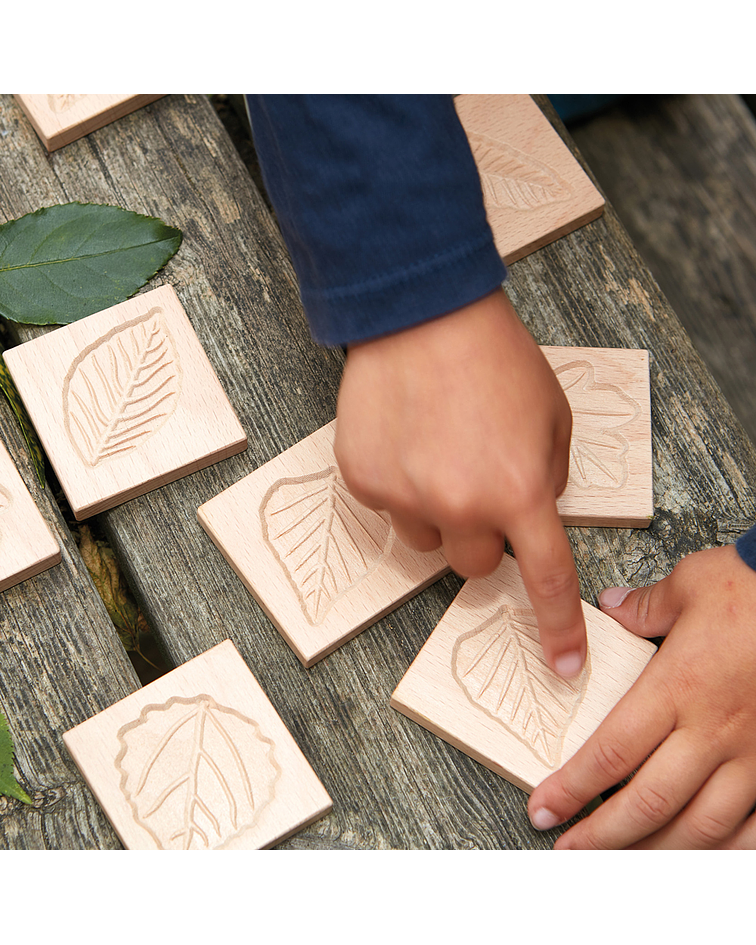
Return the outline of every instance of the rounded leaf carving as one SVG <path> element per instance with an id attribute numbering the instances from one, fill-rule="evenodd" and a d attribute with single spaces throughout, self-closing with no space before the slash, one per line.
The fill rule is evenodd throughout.
<path id="1" fill-rule="evenodd" d="M 146 706 L 137 720 L 123 727 L 117 735 L 121 748 L 115 764 L 121 775 L 120 786 L 137 822 L 148 831 L 159 849 L 219 849 L 240 834 L 254 827 L 262 812 L 274 797 L 275 785 L 281 773 L 274 756 L 274 743 L 262 734 L 257 723 L 233 709 L 219 705 L 207 694 L 192 698 L 174 697 L 164 704 Z"/>

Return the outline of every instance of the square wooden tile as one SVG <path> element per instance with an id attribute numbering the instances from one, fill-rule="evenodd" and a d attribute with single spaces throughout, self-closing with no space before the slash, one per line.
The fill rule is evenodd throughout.
<path id="1" fill-rule="evenodd" d="M 543 351 L 564 389 L 572 411 L 573 425 L 568 486 L 558 501 L 558 508 L 564 524 L 624 527 L 647 527 L 652 520 L 654 507 L 649 365 L 648 351 L 642 350 L 543 346 Z"/>
<path id="2" fill-rule="evenodd" d="M 63 737 L 66 746 L 124 845 L 131 849 L 260 849 L 280 842 L 332 810 L 330 797 L 233 644 L 227 640 L 67 732 Z"/>
<path id="3" fill-rule="evenodd" d="M 485 205 L 497 247 L 506 263 L 513 262 L 600 216 L 604 206 L 603 198 L 530 95 L 459 95 L 455 100 L 457 111 L 468 138 L 480 173 Z"/>
<path id="4" fill-rule="evenodd" d="M 656 649 L 649 641 L 635 636 L 593 606 L 583 603 L 587 626 L 589 654 L 585 669 L 574 681 L 565 681 L 546 667 L 532 610 L 514 558 L 507 556 L 492 577 L 467 581 L 393 693 L 391 706 L 528 793 L 576 752 L 641 673 Z"/>
<path id="5" fill-rule="evenodd" d="M 59 563 L 62 558 L 58 543 L 36 505 L 4 444 L 0 441 L 0 592 Z"/>
<path id="6" fill-rule="evenodd" d="M 173 288 L 165 285 L 4 352 L 5 360 L 77 520 L 82 520 L 246 449 L 247 438 Z"/>
<path id="7" fill-rule="evenodd" d="M 27 115 L 42 143 L 50 153 L 162 97 L 162 94 L 16 94 L 16 99 Z"/>
<path id="8" fill-rule="evenodd" d="M 412 551 L 395 538 L 388 516 L 366 509 L 351 496 L 341 478 L 333 451 L 335 420 L 281 454 L 200 507 L 197 513 L 200 523 L 305 666 L 310 666 L 450 570 L 441 552 L 423 554 Z"/>

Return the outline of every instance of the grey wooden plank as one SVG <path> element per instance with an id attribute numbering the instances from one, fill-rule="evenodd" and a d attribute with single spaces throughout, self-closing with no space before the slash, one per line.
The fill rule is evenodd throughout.
<path id="1" fill-rule="evenodd" d="M 76 769 L 62 742 L 63 732 L 133 691 L 140 685 L 52 494 L 52 484 L 40 488 L 17 424 L 4 398 L 0 398 L 0 433 L 32 495 L 62 547 L 62 562 L 53 568 L 0 594 L 0 705 L 7 716 L 15 744 L 19 778 L 35 802 L 32 808 L 7 798 L 0 798 L 0 849 L 41 849 L 118 848 L 120 843 Z M 7 95 L 0 97 L 0 221 L 4 222 L 40 206 L 60 201 L 60 190 L 40 146 L 30 141 L 18 109 Z"/>
<path id="2" fill-rule="evenodd" d="M 44 159 L 34 155 L 35 169 L 62 198 L 106 201 L 159 215 L 186 232 L 183 248 L 160 277 L 175 287 L 250 437 L 249 451 L 111 511 L 101 518 L 169 660 L 175 666 L 227 637 L 233 639 L 335 800 L 334 813 L 285 843 L 287 848 L 546 848 L 555 837 L 531 830 L 522 793 L 389 708 L 388 696 L 462 584 L 455 575 L 448 576 L 311 669 L 304 670 L 196 523 L 195 508 L 213 495 L 330 419 L 334 412 L 342 356 L 310 343 L 289 261 L 269 214 L 208 102 L 199 96 L 172 96 Z M 756 455 L 610 208 L 604 218 L 513 266 L 507 290 L 539 343 L 641 346 L 652 350 L 657 517 L 650 530 L 570 529 L 586 600 L 607 584 L 656 580 L 685 552 L 715 543 L 754 515 L 753 481 Z"/>
<path id="3" fill-rule="evenodd" d="M 50 484 L 44 490 L 39 486 L 16 421 L 3 397 L 0 407 L 0 433 L 37 505 L 62 547 L 62 563 L 0 594 L 0 706 L 7 717 L 15 745 L 19 779 L 34 801 L 32 808 L 16 800 L 0 797 L 0 849 L 107 849 L 120 847 L 119 841 L 78 772 L 62 742 L 62 733 L 137 689 L 139 683 L 51 492 Z"/>
<path id="4" fill-rule="evenodd" d="M 572 135 L 608 195 L 628 232 L 752 440 L 756 440 L 756 383 L 753 376 L 756 359 L 756 120 L 739 95 L 641 96 L 574 127 Z"/>

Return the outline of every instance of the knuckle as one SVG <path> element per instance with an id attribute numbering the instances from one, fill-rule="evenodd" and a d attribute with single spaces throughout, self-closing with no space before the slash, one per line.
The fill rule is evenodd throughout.
<path id="1" fill-rule="evenodd" d="M 467 488 L 460 485 L 456 487 L 451 484 L 443 484 L 434 482 L 427 485 L 424 491 L 426 496 L 426 502 L 432 518 L 441 524 L 443 528 L 462 532 L 477 524 L 481 518 L 480 511 L 480 503 L 478 497 Z"/>
<path id="2" fill-rule="evenodd" d="M 567 812 L 576 812 L 582 809 L 586 803 L 585 792 L 578 780 L 573 785 L 570 769 L 566 768 L 557 776 L 555 785 L 557 789 L 556 796 L 552 801 L 555 810 Z"/>
<path id="3" fill-rule="evenodd" d="M 495 570 L 501 560 L 503 548 L 496 549 L 492 548 L 470 548 L 459 550 L 444 545 L 444 552 L 449 564 L 455 572 L 467 578 L 478 578 L 487 576 Z"/>
<path id="4" fill-rule="evenodd" d="M 567 595 L 577 590 L 577 579 L 575 574 L 568 570 L 558 570 L 535 575 L 529 580 L 529 591 L 534 595 L 544 601 L 548 602 L 561 600 Z"/>
<path id="5" fill-rule="evenodd" d="M 640 827 L 657 829 L 669 821 L 675 812 L 675 806 L 672 798 L 650 786 L 644 785 L 635 788 L 632 797 L 632 803 L 630 809 L 630 814 Z"/>
<path id="6" fill-rule="evenodd" d="M 701 812 L 691 817 L 687 826 L 687 830 L 692 844 L 696 848 L 706 848 L 715 847 L 730 836 L 733 832 L 733 826 L 714 814 Z"/>
<path id="7" fill-rule="evenodd" d="M 613 847 L 604 836 L 593 830 L 587 828 L 581 833 L 580 840 L 580 849 L 588 851 L 593 850 L 607 850 Z"/>
<path id="8" fill-rule="evenodd" d="M 649 585 L 649 586 L 638 588 L 636 593 L 630 596 L 635 605 L 635 610 L 634 619 L 638 632 L 644 633 L 649 626 L 655 626 L 654 603 L 655 599 L 654 591 L 655 585 Z"/>
<path id="9" fill-rule="evenodd" d="M 599 772 L 609 780 L 609 785 L 615 784 L 628 774 L 632 767 L 629 758 L 629 753 L 615 738 L 612 742 L 602 739 L 596 742 L 594 759 Z"/>

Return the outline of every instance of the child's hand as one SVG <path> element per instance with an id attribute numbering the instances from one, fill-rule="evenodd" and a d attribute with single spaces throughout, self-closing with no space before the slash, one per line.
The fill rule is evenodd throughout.
<path id="1" fill-rule="evenodd" d="M 635 685 L 574 757 L 533 791 L 529 805 L 530 816 L 541 829 L 566 821 L 592 799 L 643 765 L 631 782 L 558 840 L 555 848 L 709 848 L 756 845 L 756 819 L 751 813 L 756 803 L 756 572 L 742 561 L 733 545 L 689 555 L 663 580 L 650 587 L 632 590 L 611 588 L 600 595 L 601 608 L 633 632 L 645 637 L 668 636 Z"/>
<path id="2" fill-rule="evenodd" d="M 571 414 L 567 400 L 549 364 L 517 316 L 504 293 L 500 290 L 458 311 L 387 336 L 350 347 L 339 396 L 336 453 L 341 472 L 355 497 L 369 507 L 388 510 L 399 539 L 417 550 L 429 551 L 442 545 L 449 564 L 464 577 L 483 576 L 493 571 L 501 560 L 506 535 L 515 553 L 537 618 L 547 663 L 565 677 L 577 673 L 585 660 L 586 642 L 577 575 L 569 542 L 557 512 L 556 498 L 564 490 L 568 475 Z"/>

